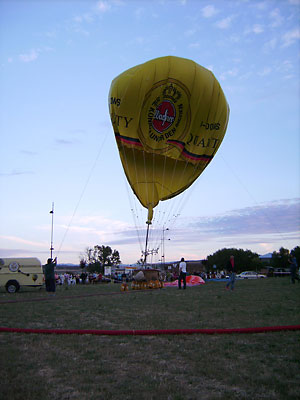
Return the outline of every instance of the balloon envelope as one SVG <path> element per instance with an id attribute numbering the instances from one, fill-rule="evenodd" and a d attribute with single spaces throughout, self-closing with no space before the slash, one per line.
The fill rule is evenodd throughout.
<path id="1" fill-rule="evenodd" d="M 193 286 L 198 285 L 205 284 L 205 282 L 200 276 L 192 275 L 191 275 L 186 277 L 186 285 L 189 286 Z M 178 279 L 172 282 L 166 282 L 165 281 L 164 286 L 168 287 L 169 286 L 174 286 L 178 287 Z"/>
<path id="2" fill-rule="evenodd" d="M 143 206 L 148 208 L 151 221 L 153 208 L 157 205 L 159 201 L 169 199 L 179 194 L 189 187 L 198 177 L 212 160 L 222 141 L 226 131 L 229 115 L 229 107 L 219 83 L 210 71 L 190 60 L 171 56 L 155 59 L 134 67 L 124 72 L 112 81 L 109 96 L 109 110 L 122 164 L 128 180 L 135 194 Z"/>

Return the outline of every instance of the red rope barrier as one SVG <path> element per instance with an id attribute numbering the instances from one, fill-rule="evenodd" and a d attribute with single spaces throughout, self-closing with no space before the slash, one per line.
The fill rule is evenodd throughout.
<path id="1" fill-rule="evenodd" d="M 88 329 L 84 330 L 78 329 L 42 329 L 20 328 L 16 328 L 0 327 L 0 332 L 23 333 L 46 334 L 77 334 L 106 335 L 114 336 L 135 335 L 168 335 L 191 334 L 232 334 L 236 333 L 238 334 L 261 333 L 285 331 L 295 331 L 300 330 L 300 325 L 291 325 L 287 326 L 275 326 L 267 327 L 245 328 L 214 329 L 165 329 L 143 330 L 104 330 Z"/>

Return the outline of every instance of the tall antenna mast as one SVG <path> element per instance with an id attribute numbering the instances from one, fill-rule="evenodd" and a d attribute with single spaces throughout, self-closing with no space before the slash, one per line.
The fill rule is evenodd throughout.
<path id="1" fill-rule="evenodd" d="M 53 230 L 54 214 L 54 202 L 52 202 L 52 211 L 51 209 L 50 214 L 52 214 L 51 232 L 51 238 L 50 253 L 50 257 L 52 261 L 53 252 L 54 248 L 53 247 Z"/>

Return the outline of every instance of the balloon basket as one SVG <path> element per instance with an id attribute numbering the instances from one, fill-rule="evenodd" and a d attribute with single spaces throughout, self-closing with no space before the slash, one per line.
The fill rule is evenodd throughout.
<path id="1" fill-rule="evenodd" d="M 149 281 L 132 281 L 131 286 L 131 290 L 141 290 L 156 289 L 160 289 L 164 287 L 164 282 L 159 280 L 154 280 L 156 281 L 151 280 Z"/>

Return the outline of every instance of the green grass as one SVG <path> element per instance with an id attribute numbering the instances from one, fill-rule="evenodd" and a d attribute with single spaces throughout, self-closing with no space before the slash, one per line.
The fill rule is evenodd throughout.
<path id="1" fill-rule="evenodd" d="M 55 335 L 0 333 L 0 355 L 1 385 L 0 398 L 13 400 L 118 399 L 298 399 L 300 376 L 300 332 L 279 332 L 277 333 L 216 335 L 116 336 L 73 335 Z M 58 287 L 54 298 L 48 296 L 44 290 L 23 290 L 11 296 L 0 289 L 0 326 L 26 328 L 97 329 L 166 329 L 189 328 L 238 328 L 300 324 L 300 285 L 292 285 L 287 278 L 271 278 L 257 281 L 238 281 L 234 292 L 226 291 L 224 283 L 214 282 L 180 291 L 174 288 L 153 291 L 121 293 L 117 284 L 67 287 Z M 9 300 L 26 300 L 22 302 L 4 303 Z"/>

